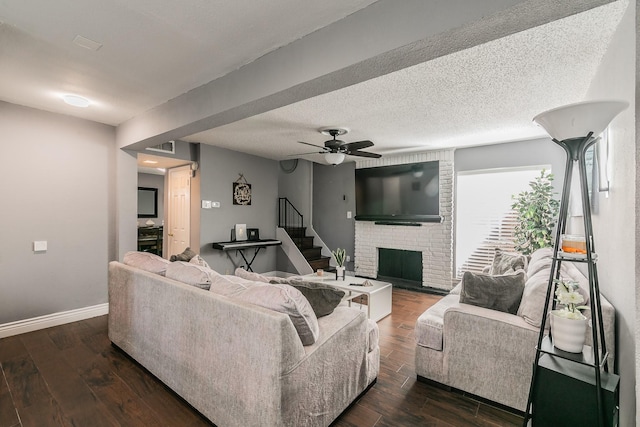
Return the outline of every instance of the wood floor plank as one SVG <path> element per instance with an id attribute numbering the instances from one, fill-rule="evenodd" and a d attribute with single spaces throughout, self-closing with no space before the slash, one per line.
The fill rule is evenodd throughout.
<path id="1" fill-rule="evenodd" d="M 0 427 L 10 427 L 19 425 L 19 418 L 14 403 L 3 373 L 2 367 L 0 364 Z"/>
<path id="2" fill-rule="evenodd" d="M 19 336 L 13 336 L 0 340 L 0 363 L 11 359 L 20 357 L 28 355 L 28 351 L 22 342 Z"/>
<path id="3" fill-rule="evenodd" d="M 380 413 L 358 404 L 355 404 L 350 408 L 348 412 L 341 417 L 332 424 L 333 427 L 374 427 L 382 417 Z"/>
<path id="4" fill-rule="evenodd" d="M 185 425 L 203 426 L 210 427 L 211 423 L 209 422 L 176 396 L 165 389 L 161 389 L 143 398 L 144 402 L 152 409 L 158 418 L 163 420 L 164 425 L 176 426 Z"/>
<path id="5" fill-rule="evenodd" d="M 8 387 L 12 395 L 14 404 L 18 409 L 30 407 L 51 400 L 51 395 L 46 384 L 31 357 L 27 355 L 22 357 L 12 359 L 2 363 L 3 371 L 5 375 Z"/>
<path id="6" fill-rule="evenodd" d="M 62 410 L 54 398 L 50 397 L 49 399 L 31 407 L 19 410 L 21 423 L 23 427 L 40 427 L 44 426 L 51 427 L 73 427 L 72 423 L 64 414 Z"/>

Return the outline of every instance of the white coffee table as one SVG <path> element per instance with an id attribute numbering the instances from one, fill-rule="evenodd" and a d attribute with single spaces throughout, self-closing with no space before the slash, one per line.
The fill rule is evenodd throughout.
<path id="1" fill-rule="evenodd" d="M 391 313 L 392 307 L 392 284 L 385 282 L 369 279 L 351 276 L 346 276 L 344 280 L 335 280 L 335 275 L 329 272 L 325 272 L 323 276 L 318 276 L 314 273 L 307 275 L 301 277 L 305 280 L 321 282 L 347 292 L 348 296 L 359 296 L 366 295 L 367 299 L 367 306 L 368 318 L 377 322 Z M 366 279 L 374 285 L 372 286 L 360 286 Z"/>

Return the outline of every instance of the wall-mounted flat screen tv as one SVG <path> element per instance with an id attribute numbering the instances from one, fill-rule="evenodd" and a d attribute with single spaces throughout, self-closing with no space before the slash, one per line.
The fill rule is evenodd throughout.
<path id="1" fill-rule="evenodd" d="M 410 222 L 440 222 L 441 218 L 439 214 L 439 161 L 434 161 L 369 168 L 356 169 L 355 174 L 356 202 L 356 220 L 373 221 Z"/>

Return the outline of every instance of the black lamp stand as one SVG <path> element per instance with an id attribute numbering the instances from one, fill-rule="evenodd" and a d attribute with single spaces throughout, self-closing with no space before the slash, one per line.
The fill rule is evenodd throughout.
<path id="1" fill-rule="evenodd" d="M 608 422 L 610 417 L 606 417 L 603 401 L 602 381 L 603 377 L 602 368 L 607 381 L 609 380 L 606 344 L 605 340 L 594 243 L 585 156 L 587 151 L 597 140 L 590 132 L 586 137 L 574 138 L 559 141 L 553 138 L 553 141 L 564 149 L 567 155 L 564 181 L 550 275 L 533 367 L 533 372 L 523 425 L 527 426 L 531 418 L 534 426 L 544 417 L 535 415 L 546 406 L 537 400 L 536 388 L 541 386 L 536 382 L 539 380 L 541 356 L 546 354 L 545 358 L 567 360 L 593 368 L 595 379 L 595 392 L 593 397 L 597 406 L 596 419 L 592 419 L 593 425 L 601 427 L 612 425 Z M 585 346 L 582 354 L 574 354 L 555 349 L 549 337 L 545 337 L 545 329 L 551 296 L 555 288 L 554 279 L 559 279 L 562 261 L 586 263 L 588 268 L 592 330 L 592 346 Z M 559 253 L 561 238 L 567 228 L 569 200 L 574 163 L 578 163 L 581 190 L 586 246 L 586 256 L 582 259 L 568 258 Z M 570 417 L 574 411 L 566 410 L 564 415 Z M 565 425 L 558 417 L 556 425 Z"/>

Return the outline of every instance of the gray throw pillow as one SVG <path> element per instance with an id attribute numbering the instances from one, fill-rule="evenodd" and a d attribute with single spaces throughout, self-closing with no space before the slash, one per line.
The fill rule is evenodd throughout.
<path id="1" fill-rule="evenodd" d="M 287 283 L 301 292 L 309 302 L 317 318 L 331 314 L 340 303 L 346 292 L 321 283 L 297 280 L 292 280 Z"/>
<path id="2" fill-rule="evenodd" d="M 175 255 L 171 255 L 170 260 L 172 262 L 178 261 L 182 261 L 189 262 L 193 257 L 197 255 L 194 251 L 189 248 L 191 247 L 187 247 L 181 254 Z"/>
<path id="3" fill-rule="evenodd" d="M 500 248 L 496 248 L 494 258 L 489 273 L 491 275 L 500 275 L 504 274 L 510 270 L 515 271 L 527 268 L 527 257 L 518 253 L 511 253 L 503 252 Z"/>
<path id="4" fill-rule="evenodd" d="M 515 274 L 497 276 L 492 276 L 465 272 L 463 276 L 460 297 L 460 302 L 464 303 L 513 314 L 517 313 L 523 293 L 526 278 L 525 271 L 521 270 Z"/>

